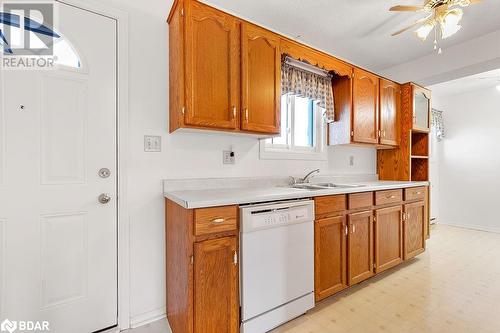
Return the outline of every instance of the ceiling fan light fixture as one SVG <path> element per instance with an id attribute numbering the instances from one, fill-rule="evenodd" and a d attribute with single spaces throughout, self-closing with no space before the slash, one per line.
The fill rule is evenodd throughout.
<path id="1" fill-rule="evenodd" d="M 458 32 L 461 28 L 460 22 L 463 16 L 463 12 L 460 8 L 456 8 L 451 10 L 446 11 L 439 19 L 441 27 L 441 36 L 443 40 L 453 35 Z"/>
<path id="2" fill-rule="evenodd" d="M 423 41 L 425 41 L 435 26 L 435 21 L 432 20 L 427 22 L 417 29 L 415 32 L 418 38 L 422 40 Z"/>

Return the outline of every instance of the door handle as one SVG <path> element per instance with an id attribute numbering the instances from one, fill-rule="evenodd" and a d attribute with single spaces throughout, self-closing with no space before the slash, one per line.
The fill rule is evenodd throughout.
<path id="1" fill-rule="evenodd" d="M 106 204 L 110 202 L 111 201 L 111 197 L 107 194 L 105 193 L 103 193 L 99 195 L 98 199 L 99 203 L 104 204 Z"/>

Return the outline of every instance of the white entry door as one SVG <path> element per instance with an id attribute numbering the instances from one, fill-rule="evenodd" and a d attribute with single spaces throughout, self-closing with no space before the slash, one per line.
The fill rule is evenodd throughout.
<path id="1" fill-rule="evenodd" d="M 52 333 L 88 333 L 117 325 L 117 161 L 116 123 L 117 117 L 116 20 L 65 4 L 59 4 L 57 13 L 58 31 L 62 39 L 56 43 L 56 53 L 63 64 L 54 70 L 5 70 L 0 73 L 1 94 L 0 123 L 0 318 L 15 321 L 48 321 Z M 101 193 L 109 197 L 109 202 L 99 201 Z M 109 176 L 98 172 L 104 168 L 109 170 Z"/>

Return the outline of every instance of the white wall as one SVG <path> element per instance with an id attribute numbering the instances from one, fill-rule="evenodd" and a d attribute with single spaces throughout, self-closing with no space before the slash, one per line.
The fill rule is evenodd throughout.
<path id="1" fill-rule="evenodd" d="M 440 223 L 450 224 L 469 227 L 491 231 L 500 232 L 500 222 L 497 211 L 499 204 L 498 190 L 500 186 L 500 151 L 499 147 L 500 137 L 500 93 L 493 88 L 457 95 L 439 98 L 440 108 L 444 110 L 444 116 L 446 136 L 441 146 L 439 160 L 440 200 Z"/>
<path id="2" fill-rule="evenodd" d="M 258 155 L 259 147 L 258 140 L 246 137 L 225 135 L 182 133 L 168 135 L 168 27 L 165 21 L 173 0 L 151 0 L 146 3 L 133 0 L 105 0 L 116 7 L 129 13 L 130 112 L 129 123 L 130 142 L 129 177 L 128 189 L 129 194 L 130 232 L 131 298 L 130 302 L 132 322 L 137 323 L 165 312 L 164 219 L 164 206 L 161 180 L 168 178 L 219 177 L 302 174 L 318 166 L 324 174 L 365 173 L 375 174 L 376 170 L 376 153 L 374 149 L 341 147 L 329 148 L 327 161 L 320 162 L 308 161 L 282 161 L 260 160 Z M 162 153 L 143 153 L 143 138 L 144 134 L 162 135 Z M 237 161 L 236 165 L 226 166 L 222 165 L 222 150 L 232 146 L 236 153 Z M 355 167 L 349 166 L 349 158 L 352 154 L 355 158 Z"/>

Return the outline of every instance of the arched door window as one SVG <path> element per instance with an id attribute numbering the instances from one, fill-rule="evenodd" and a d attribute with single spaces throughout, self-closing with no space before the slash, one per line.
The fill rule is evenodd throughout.
<path id="1" fill-rule="evenodd" d="M 40 36 L 48 36 L 52 37 L 52 41 L 54 61 L 55 65 L 76 69 L 82 68 L 82 62 L 81 58 L 69 41 L 61 34 L 57 32 L 53 28 L 45 26 L 30 18 L 24 17 L 10 13 L 0 12 L 0 45 L 3 49 L 4 54 L 16 56 L 16 50 L 22 47 L 23 36 L 25 36 L 25 32 L 29 31 L 30 45 L 36 48 L 51 46 L 41 40 Z M 6 26 L 8 26 L 9 35 L 7 35 L 3 32 L 7 31 Z M 24 19 L 24 25 L 21 27 L 20 21 Z"/>

